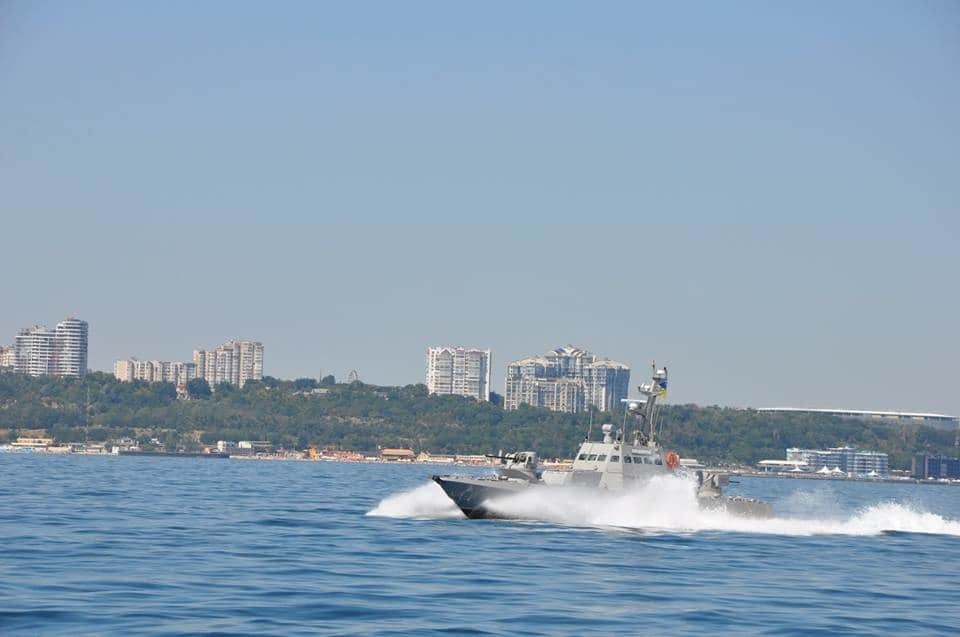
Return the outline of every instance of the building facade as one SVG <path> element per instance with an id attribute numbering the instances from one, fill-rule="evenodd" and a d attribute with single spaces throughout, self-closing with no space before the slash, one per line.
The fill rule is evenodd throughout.
<path id="1" fill-rule="evenodd" d="M 0 367 L 9 370 L 13 370 L 16 366 L 16 348 L 13 346 L 0 346 Z"/>
<path id="2" fill-rule="evenodd" d="M 825 468 L 829 470 L 838 469 L 849 474 L 862 475 L 875 474 L 879 476 L 886 476 L 889 470 L 887 453 L 863 451 L 850 447 L 838 447 L 824 450 L 819 450 L 792 448 L 786 449 L 786 460 L 801 465 L 806 465 L 808 471 L 816 471 Z"/>
<path id="3" fill-rule="evenodd" d="M 33 376 L 54 375 L 56 367 L 56 331 L 41 325 L 37 325 L 19 331 L 15 338 L 15 371 Z"/>
<path id="4" fill-rule="evenodd" d="M 914 457 L 912 463 L 912 475 L 917 478 L 922 479 L 948 479 L 955 480 L 960 479 L 960 458 L 943 456 L 943 455 L 925 455 L 919 455 Z"/>
<path id="5" fill-rule="evenodd" d="M 122 382 L 132 382 L 135 378 L 135 359 L 121 359 L 114 362 L 114 375 L 116 379 Z"/>
<path id="6" fill-rule="evenodd" d="M 57 343 L 57 375 L 84 378 L 88 367 L 88 323 L 72 317 L 68 317 L 56 325 L 55 332 Z"/>
<path id="7" fill-rule="evenodd" d="M 426 384 L 430 394 L 449 394 L 469 396 L 481 401 L 490 401 L 491 350 L 457 347 L 429 347 L 427 351 Z"/>
<path id="8" fill-rule="evenodd" d="M 196 349 L 193 353 L 193 361 L 195 366 L 197 377 L 205 379 L 211 387 L 224 383 L 242 387 L 248 380 L 261 380 L 263 376 L 263 358 L 264 348 L 262 343 L 249 341 L 238 341 L 230 340 L 211 350 Z"/>
<path id="9" fill-rule="evenodd" d="M 544 355 L 517 360 L 507 365 L 504 400 L 504 408 L 516 409 L 522 404 L 576 414 L 592 406 L 602 411 L 611 411 L 628 395 L 630 371 L 627 365 L 606 359 L 601 359 L 589 351 L 568 345 L 548 352 Z"/>
<path id="10" fill-rule="evenodd" d="M 242 387 L 248 380 L 261 380 L 263 376 L 263 346 L 261 342 L 239 341 L 229 341 L 211 350 L 195 349 L 191 362 L 142 361 L 135 358 L 118 360 L 114 366 L 114 375 L 121 381 L 171 382 L 177 385 L 183 385 L 195 378 L 205 379 L 212 388 L 219 384 L 224 383 Z"/>
<path id="11" fill-rule="evenodd" d="M 57 376 L 83 378 L 87 372 L 88 350 L 88 322 L 69 317 L 62 321 L 53 329 L 38 325 L 20 330 L 15 338 L 12 359 L 14 371 L 34 376 L 52 375 Z M 9 362 L 12 356 L 8 352 L 5 356 Z"/>
<path id="12" fill-rule="evenodd" d="M 137 381 L 152 382 L 168 382 L 180 386 L 184 385 L 196 377 L 196 366 L 191 362 L 175 362 L 154 360 L 150 361 L 144 361 L 134 358 L 116 360 L 114 366 L 114 377 L 123 382 Z"/>

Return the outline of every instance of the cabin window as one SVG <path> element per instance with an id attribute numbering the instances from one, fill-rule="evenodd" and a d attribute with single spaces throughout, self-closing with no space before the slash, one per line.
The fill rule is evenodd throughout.
<path id="1" fill-rule="evenodd" d="M 607 457 L 606 454 L 602 454 L 598 456 L 597 460 L 600 462 L 601 462 L 605 461 Z"/>
<path id="2" fill-rule="evenodd" d="M 611 456 L 611 462 L 619 462 L 620 458 L 618 455 L 615 455 Z"/>
<path id="3" fill-rule="evenodd" d="M 647 459 L 644 457 L 636 457 L 634 460 L 635 463 L 640 464 L 647 464 Z"/>
<path id="4" fill-rule="evenodd" d="M 578 460 L 582 460 L 580 461 L 586 460 L 587 456 L 586 454 L 581 454 L 578 456 Z"/>
<path id="5" fill-rule="evenodd" d="M 624 458 L 624 462 L 628 464 L 633 462 L 630 456 L 625 456 Z"/>
<path id="6" fill-rule="evenodd" d="M 588 461 L 595 461 L 597 457 L 597 455 L 595 454 L 590 454 L 587 458 Z"/>
<path id="7" fill-rule="evenodd" d="M 654 464 L 658 465 L 662 465 L 662 459 L 659 457 L 657 457 L 654 462 Z"/>

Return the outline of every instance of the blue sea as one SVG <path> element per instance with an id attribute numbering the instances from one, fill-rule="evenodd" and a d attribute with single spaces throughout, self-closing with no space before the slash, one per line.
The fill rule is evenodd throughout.
<path id="1" fill-rule="evenodd" d="M 570 492 L 557 501 L 526 498 L 511 505 L 533 522 L 463 520 L 428 476 L 449 470 L 436 466 L 0 454 L 0 635 L 649 635 L 653 634 L 810 635 L 960 635 L 960 487 L 828 481 L 742 478 L 732 491 L 768 499 L 777 511 L 774 520 L 754 521 L 691 508 L 689 483 L 671 478 L 649 486 L 645 492 L 602 496 Z"/>

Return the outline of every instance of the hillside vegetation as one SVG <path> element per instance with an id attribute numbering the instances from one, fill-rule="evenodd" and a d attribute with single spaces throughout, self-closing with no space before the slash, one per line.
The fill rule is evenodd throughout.
<path id="1" fill-rule="evenodd" d="M 178 400 L 175 386 L 165 383 L 121 383 L 105 373 L 91 373 L 85 380 L 0 374 L 0 430 L 8 441 L 22 430 L 45 429 L 60 442 L 100 441 L 127 436 L 145 441 L 156 437 L 169 446 L 189 449 L 218 440 L 267 440 L 290 448 L 333 447 L 365 451 L 400 446 L 437 453 L 489 453 L 505 450 L 534 449 L 545 457 L 570 457 L 589 427 L 590 414 L 562 414 L 527 407 L 508 412 L 494 405 L 456 396 L 428 396 L 425 386 L 381 387 L 361 383 L 333 384 L 333 378 L 324 379 L 325 387 L 312 378 L 285 382 L 269 377 L 241 388 L 223 385 L 211 394 L 204 381 L 191 384 L 192 400 Z M 783 458 L 787 446 L 820 448 L 845 444 L 889 453 L 892 468 L 909 468 L 911 454 L 922 451 L 955 454 L 954 432 L 914 426 L 895 426 L 803 414 L 774 414 L 729 408 L 686 405 L 664 405 L 661 441 L 684 456 L 711 462 L 752 463 L 765 458 Z M 622 413 L 593 415 L 595 433 L 602 422 L 623 423 Z"/>

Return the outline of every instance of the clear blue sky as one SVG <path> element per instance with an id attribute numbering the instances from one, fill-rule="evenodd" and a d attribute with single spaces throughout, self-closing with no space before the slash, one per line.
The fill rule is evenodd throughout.
<path id="1" fill-rule="evenodd" d="M 925 410 L 960 414 L 960 3 L 917 1 L 896 2 L 463 3 L 2 2 L 0 17 L 0 342 L 12 342 L 16 329 L 72 314 L 90 321 L 90 366 L 107 371 L 118 356 L 189 360 L 191 349 L 238 337 L 264 341 L 266 372 L 283 378 L 358 370 L 364 381 L 385 384 L 423 382 L 424 350 L 430 343 L 492 347 L 498 392 L 506 362 L 569 342 L 630 364 L 637 382 L 653 357 L 671 367 L 671 402 Z"/>

